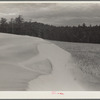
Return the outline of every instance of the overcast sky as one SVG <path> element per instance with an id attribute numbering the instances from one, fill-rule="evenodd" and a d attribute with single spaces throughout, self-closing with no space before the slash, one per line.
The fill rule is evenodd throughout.
<path id="1" fill-rule="evenodd" d="M 4 17 L 8 19 L 16 17 L 16 16 L 21 15 L 23 16 L 25 20 L 29 20 L 32 19 L 32 21 L 36 21 L 45 23 L 59 26 L 62 25 L 66 26 L 67 25 L 76 25 L 80 24 L 85 23 L 88 25 L 90 24 L 94 25 L 96 24 L 100 24 L 100 5 L 99 3 L 95 4 L 97 3 L 25 3 L 27 4 L 23 3 L 11 3 L 13 4 L 9 3 L 5 4 L 6 3 L 0 3 L 0 18 L 3 17 Z"/>

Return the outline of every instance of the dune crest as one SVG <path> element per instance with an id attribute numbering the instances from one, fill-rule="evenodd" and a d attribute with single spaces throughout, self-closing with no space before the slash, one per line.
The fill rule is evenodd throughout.
<path id="1" fill-rule="evenodd" d="M 84 90 L 77 82 L 74 78 L 71 72 L 74 66 L 71 54 L 70 53 L 51 43 L 42 39 L 34 37 L 24 36 L 11 35 L 0 33 L 0 91 L 22 91 L 26 90 L 31 91 L 48 91 L 63 90 L 67 91 L 74 90 Z"/>

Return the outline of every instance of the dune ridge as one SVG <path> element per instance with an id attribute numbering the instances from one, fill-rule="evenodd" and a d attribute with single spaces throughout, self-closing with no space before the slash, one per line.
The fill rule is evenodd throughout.
<path id="1" fill-rule="evenodd" d="M 84 89 L 75 79 L 71 72 L 72 71 L 74 66 L 73 59 L 70 53 L 51 43 L 45 40 L 39 38 L 26 36 L 20 36 L 9 34 L 0 33 L 0 91 L 26 91 L 24 90 L 31 91 L 58 91 L 56 90 L 65 91 L 84 90 Z"/>

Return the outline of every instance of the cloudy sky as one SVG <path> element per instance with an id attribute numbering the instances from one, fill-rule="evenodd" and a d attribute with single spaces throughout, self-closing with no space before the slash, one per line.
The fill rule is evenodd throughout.
<path id="1" fill-rule="evenodd" d="M 88 25 L 90 24 L 94 25 L 96 24 L 100 24 L 100 3 L 70 3 L 0 3 L 0 18 L 3 17 L 4 17 L 8 19 L 16 17 L 16 16 L 21 15 L 23 16 L 25 20 L 29 20 L 31 19 L 32 21 L 36 21 L 45 23 L 59 26 L 62 25 L 66 26 L 67 25 L 76 25 L 80 24 L 85 23 Z"/>

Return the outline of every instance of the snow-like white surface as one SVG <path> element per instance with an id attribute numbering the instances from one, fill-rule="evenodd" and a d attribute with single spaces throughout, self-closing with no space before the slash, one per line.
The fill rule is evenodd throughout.
<path id="1" fill-rule="evenodd" d="M 51 90 L 55 91 L 55 90 L 57 91 L 62 90 L 60 91 L 66 90 L 64 91 L 69 91 L 73 90 L 71 91 L 78 90 L 84 90 L 78 83 L 78 82 L 74 80 L 74 76 L 72 75 L 70 71 L 71 71 L 71 67 L 72 69 L 74 65 L 72 59 L 71 54 L 65 51 L 57 46 L 53 44 L 49 44 L 45 43 L 47 44 L 40 44 L 38 47 L 39 52 L 41 57 L 46 58 L 48 58 L 49 59 L 51 63 L 53 68 L 51 74 L 47 75 L 43 75 L 34 80 L 30 82 L 29 90 L 37 90 L 42 91 L 40 90 L 50 91 L 48 90 L 53 91 Z"/>
<path id="2" fill-rule="evenodd" d="M 70 53 L 62 49 L 57 46 L 42 39 L 34 37 L 24 36 L 11 35 L 7 34 L 0 33 L 0 90 L 22 90 L 26 90 L 26 87 L 30 92 L 30 90 L 34 91 L 37 90 L 42 91 L 44 90 L 48 91 L 48 90 L 52 91 L 63 90 L 67 91 L 74 90 L 84 90 L 84 88 L 82 88 L 74 78 L 74 77 L 71 72 L 72 69 L 73 71 L 74 64 Z M 29 85 L 28 83 L 29 81 Z"/>

